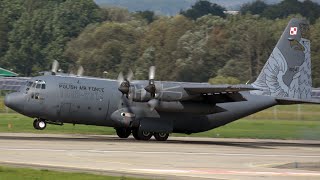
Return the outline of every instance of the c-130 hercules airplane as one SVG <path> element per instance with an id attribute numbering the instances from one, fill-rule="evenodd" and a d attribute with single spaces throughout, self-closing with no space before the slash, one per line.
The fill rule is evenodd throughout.
<path id="1" fill-rule="evenodd" d="M 149 73 L 149 80 L 142 80 L 132 81 L 132 72 L 125 79 L 121 72 L 117 80 L 113 80 L 56 73 L 57 66 L 56 64 L 51 73 L 26 80 L 17 92 L 9 94 L 5 97 L 5 105 L 14 110 L 26 116 L 35 118 L 33 125 L 36 129 L 42 130 L 46 128 L 46 124 L 55 124 L 60 125 L 67 123 L 115 127 L 119 138 L 127 138 L 132 134 L 136 140 L 149 140 L 153 135 L 157 141 L 166 141 L 170 133 L 184 133 L 188 134 L 206 131 L 222 126 L 241 118 L 276 105 L 282 105 L 308 103 L 320 103 L 311 97 L 311 73 L 310 42 L 307 38 L 309 26 L 306 20 L 292 19 L 286 28 L 263 69 L 255 82 L 251 84 L 241 85 L 211 85 L 207 83 L 196 83 L 155 81 L 155 68 L 151 67 Z M 3 79 L 3 84 L 0 89 L 10 89 L 10 80 Z"/>

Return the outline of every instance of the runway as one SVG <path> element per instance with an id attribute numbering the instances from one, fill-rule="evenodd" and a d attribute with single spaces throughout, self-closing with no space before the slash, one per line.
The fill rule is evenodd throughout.
<path id="1" fill-rule="evenodd" d="M 148 141 L 137 141 L 132 138 L 126 139 L 120 139 L 114 136 L 74 135 L 30 134 L 20 133 L 16 134 L 4 133 L 0 133 L 0 164 L 50 169 L 55 169 L 67 171 L 78 171 L 91 172 L 101 174 L 132 176 L 148 178 L 171 179 L 199 179 L 203 178 L 218 179 L 311 179 L 320 179 L 320 141 L 300 141 L 233 139 L 170 137 L 168 141 L 164 142 L 158 142 L 154 140 Z"/>

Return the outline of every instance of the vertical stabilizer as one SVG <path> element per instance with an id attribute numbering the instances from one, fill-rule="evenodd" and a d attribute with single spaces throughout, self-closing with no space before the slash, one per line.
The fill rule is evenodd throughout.
<path id="1" fill-rule="evenodd" d="M 252 92 L 256 94 L 278 97 L 300 99 L 311 99 L 311 90 L 312 86 L 311 71 L 310 42 L 308 39 L 309 27 L 307 21 L 294 18 L 289 23 L 265 65 L 257 79 L 252 85 L 255 87 L 264 90 Z"/>

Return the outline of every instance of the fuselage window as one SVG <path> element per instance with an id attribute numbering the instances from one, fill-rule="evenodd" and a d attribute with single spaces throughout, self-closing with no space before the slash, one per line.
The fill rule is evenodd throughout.
<path id="1" fill-rule="evenodd" d="M 40 89 L 41 88 L 41 84 L 37 84 L 36 87 L 36 89 Z"/>
<path id="2" fill-rule="evenodd" d="M 33 83 L 32 85 L 33 89 L 36 85 L 36 83 Z"/>
<path id="3" fill-rule="evenodd" d="M 44 84 L 42 84 L 41 87 L 41 89 L 46 89 L 46 85 Z"/>

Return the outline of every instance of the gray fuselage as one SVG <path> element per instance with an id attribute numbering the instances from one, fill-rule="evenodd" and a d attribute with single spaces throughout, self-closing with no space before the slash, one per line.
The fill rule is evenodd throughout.
<path id="1" fill-rule="evenodd" d="M 13 93 L 8 96 L 15 96 L 15 100 L 10 100 L 12 104 L 11 108 L 24 115 L 34 118 L 40 118 L 56 122 L 115 127 L 119 126 L 118 123 L 114 122 L 111 117 L 113 113 L 120 109 L 124 106 L 122 99 L 123 95 L 118 89 L 119 83 L 114 80 L 85 77 L 67 76 L 54 76 L 49 75 L 36 77 L 31 80 L 45 83 L 45 88 L 41 88 L 22 86 L 19 92 Z M 151 122 L 155 126 L 160 127 L 164 124 L 166 131 L 181 133 L 193 133 L 205 131 L 224 125 L 241 118 L 278 104 L 273 97 L 253 95 L 248 92 L 241 92 L 240 94 L 246 100 L 234 102 L 220 102 L 215 100 L 214 97 L 210 100 L 205 102 L 202 97 L 190 100 L 184 99 L 181 94 L 181 101 L 165 102 L 160 102 L 159 107 L 154 110 L 150 110 L 146 102 L 141 102 L 129 101 L 131 108 L 139 108 L 143 110 L 142 114 L 144 121 Z M 186 83 L 174 82 L 156 82 L 163 87 L 170 86 L 166 89 L 177 89 L 181 92 L 181 85 Z M 148 81 L 139 81 L 140 86 L 147 85 Z M 7 101 L 12 97 L 6 97 Z M 188 83 L 191 85 L 196 83 Z M 150 127 L 151 129 L 157 127 Z"/>

